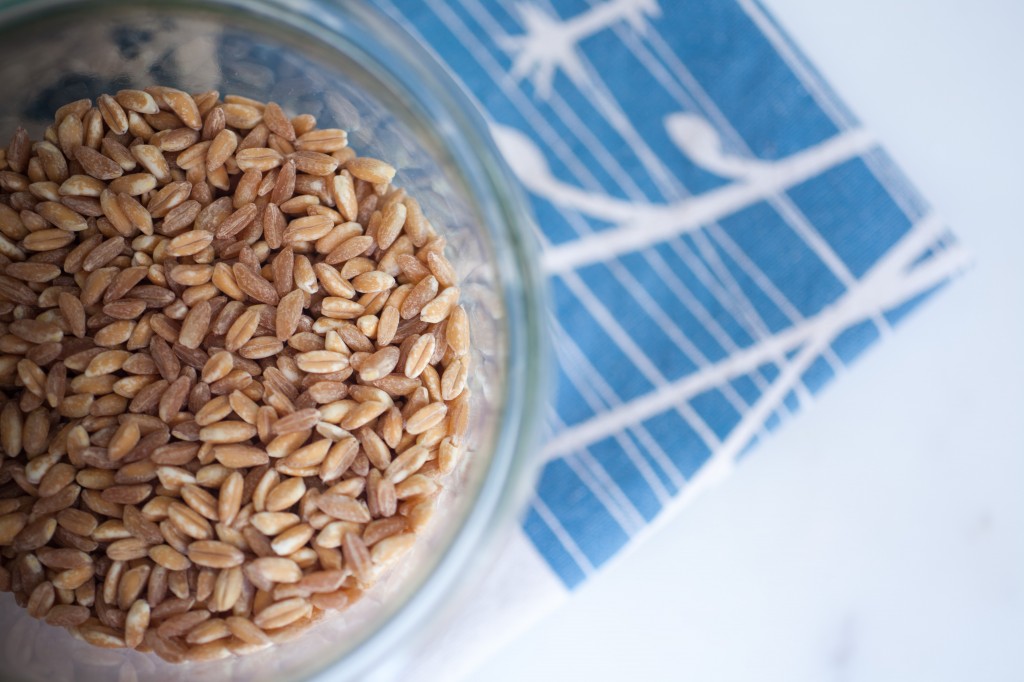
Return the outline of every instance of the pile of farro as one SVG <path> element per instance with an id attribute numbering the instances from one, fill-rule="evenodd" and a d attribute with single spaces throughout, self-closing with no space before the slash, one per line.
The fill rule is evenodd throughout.
<path id="1" fill-rule="evenodd" d="M 380 160 L 355 155 L 343 129 L 319 129 L 312 115 L 286 116 L 280 105 L 154 86 L 65 104 L 38 142 L 20 128 L 0 157 L 0 583 L 30 614 L 98 646 L 150 650 L 170 661 L 209 660 L 257 649 L 293 635 L 328 611 L 345 608 L 409 547 L 433 510 L 441 475 L 453 469 L 469 422 L 468 323 L 445 246 L 413 198 L 391 184 L 396 169 Z"/>

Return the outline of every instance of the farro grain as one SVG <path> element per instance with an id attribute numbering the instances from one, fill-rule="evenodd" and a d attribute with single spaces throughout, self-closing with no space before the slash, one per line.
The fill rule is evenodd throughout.
<path id="1" fill-rule="evenodd" d="M 370 580 L 372 575 L 372 561 L 369 551 L 359 535 L 353 532 L 348 532 L 343 536 L 342 545 L 342 551 L 345 561 L 345 566 L 364 584 Z"/>
<path id="2" fill-rule="evenodd" d="M 345 221 L 355 221 L 358 215 L 358 201 L 354 186 L 353 178 L 349 170 L 343 170 L 333 177 L 330 186 L 331 195 L 339 212 Z"/>
<path id="3" fill-rule="evenodd" d="M 326 255 L 325 260 L 326 264 L 335 265 L 348 261 L 364 253 L 373 246 L 374 240 L 372 236 L 366 235 L 358 235 L 347 239 Z"/>
<path id="4" fill-rule="evenodd" d="M 307 544 L 314 534 L 314 529 L 307 524 L 302 523 L 288 529 L 277 536 L 271 541 L 271 545 L 273 552 L 279 556 L 287 556 L 292 554 Z"/>
<path id="5" fill-rule="evenodd" d="M 254 560 L 246 565 L 245 574 L 256 586 L 262 589 L 272 589 L 273 584 L 291 584 L 299 582 L 303 575 L 302 569 L 293 560 L 283 557 L 263 557 Z"/>
<path id="6" fill-rule="evenodd" d="M 432 495 L 438 490 L 437 485 L 431 478 L 423 474 L 414 474 L 394 487 L 396 499 L 401 500 L 407 499 L 413 497 L 424 497 Z"/>
<path id="7" fill-rule="evenodd" d="M 448 287 L 428 303 L 424 305 L 420 312 L 420 319 L 425 322 L 432 323 L 439 323 L 446 319 L 457 304 L 459 296 L 459 291 L 457 287 Z"/>
<path id="8" fill-rule="evenodd" d="M 453 360 L 445 370 L 441 377 L 441 396 L 444 401 L 451 401 L 457 398 L 465 389 L 468 377 L 468 366 L 469 368 L 468 356 L 462 356 Z"/>
<path id="9" fill-rule="evenodd" d="M 367 547 L 371 547 L 381 540 L 396 534 L 405 532 L 408 528 L 408 522 L 404 517 L 395 515 L 377 519 L 367 524 L 361 537 L 364 543 Z"/>
<path id="10" fill-rule="evenodd" d="M 249 359 L 260 359 L 275 356 L 279 354 L 283 348 L 283 343 L 277 338 L 273 336 L 262 336 L 251 339 L 239 349 L 239 355 L 244 358 Z"/>
<path id="11" fill-rule="evenodd" d="M 260 611 L 254 618 L 254 624 L 258 627 L 266 629 L 282 628 L 310 615 L 312 611 L 312 606 L 308 600 L 296 597 L 277 602 Z"/>
<path id="12" fill-rule="evenodd" d="M 411 548 L 416 538 L 415 533 L 404 533 L 384 538 L 374 545 L 370 553 L 371 558 L 374 564 L 381 566 L 385 566 L 392 563 Z"/>
<path id="13" fill-rule="evenodd" d="M 107 548 L 106 554 L 111 560 L 118 561 L 129 561 L 147 556 L 148 552 L 148 548 L 144 540 L 132 537 L 129 537 L 112 542 Z"/>
<path id="14" fill-rule="evenodd" d="M 247 618 L 236 616 L 231 616 L 225 619 L 225 622 L 235 637 L 244 642 L 255 645 L 266 645 L 272 643 L 268 636 L 251 620 Z"/>
<path id="15" fill-rule="evenodd" d="M 162 233 L 168 235 L 175 235 L 186 229 L 193 224 L 203 206 L 197 201 L 193 200 L 188 200 L 171 209 L 164 217 L 161 229 Z"/>
<path id="16" fill-rule="evenodd" d="M 90 612 L 86 604 L 58 604 L 49 609 L 44 619 L 50 626 L 70 628 L 83 624 L 88 620 Z"/>
<path id="17" fill-rule="evenodd" d="M 124 109 L 142 114 L 154 114 L 159 111 L 159 107 L 153 96 L 142 90 L 129 90 L 125 89 L 118 92 L 115 96 L 116 100 Z"/>
<path id="18" fill-rule="evenodd" d="M 185 376 L 181 376 L 173 382 L 161 396 L 158 405 L 158 416 L 165 422 L 169 422 L 176 416 L 186 400 L 190 387 L 189 377 Z"/>
<path id="19" fill-rule="evenodd" d="M 20 512 L 15 512 L 0 516 L 0 546 L 8 546 L 12 544 L 15 538 L 27 524 L 28 520 L 28 515 Z"/>
<path id="20" fill-rule="evenodd" d="M 199 540 L 203 540 L 211 538 L 213 534 L 212 528 L 208 521 L 197 512 L 185 505 L 178 502 L 173 502 L 168 506 L 167 517 L 174 529 L 186 536 Z M 168 467 L 164 467 L 162 471 L 167 471 Z"/>
<path id="21" fill-rule="evenodd" d="M 243 587 L 243 571 L 241 567 L 233 567 L 219 571 L 216 578 L 208 608 L 214 612 L 224 612 L 232 609 L 241 596 Z"/>
<path id="22" fill-rule="evenodd" d="M 352 600 L 346 590 L 338 590 L 330 593 L 321 593 L 313 594 L 310 599 L 311 603 L 317 608 L 324 610 L 341 610 L 347 607 Z"/>
<path id="23" fill-rule="evenodd" d="M 147 564 L 141 564 L 125 572 L 118 586 L 117 605 L 120 610 L 125 611 L 129 609 L 145 588 L 151 571 L 151 566 Z"/>
<path id="24" fill-rule="evenodd" d="M 408 448 L 392 461 L 385 471 L 384 476 L 392 482 L 396 484 L 401 482 L 420 469 L 430 456 L 430 450 L 420 445 L 415 445 Z"/>
<path id="25" fill-rule="evenodd" d="M 268 171 L 281 165 L 284 159 L 281 153 L 273 149 L 264 147 L 262 148 L 248 148 L 240 149 L 235 153 L 235 158 L 239 168 L 244 171 L 249 170 L 258 170 L 262 172 Z"/>
<path id="26" fill-rule="evenodd" d="M 172 178 L 170 168 L 162 151 L 154 145 L 140 144 L 130 148 L 131 157 L 141 165 L 143 169 L 155 177 L 158 183 L 168 183 Z M 122 170 L 127 171 L 134 170 L 134 166 L 127 168 L 122 164 Z"/>
<path id="27" fill-rule="evenodd" d="M 163 620 L 157 628 L 156 631 L 159 636 L 166 639 L 170 639 L 184 635 L 199 624 L 209 619 L 211 615 L 209 611 L 205 609 L 198 609 L 173 615 Z"/>
<path id="28" fill-rule="evenodd" d="M 162 94 L 164 101 L 169 105 L 171 109 L 186 126 L 195 130 L 202 129 L 202 121 L 198 107 L 191 95 L 181 91 L 170 88 L 165 88 Z"/>
<path id="29" fill-rule="evenodd" d="M 67 115 L 57 126 L 57 140 L 62 153 L 67 157 L 72 156 L 75 149 L 83 144 L 85 135 L 81 117 L 78 115 Z M 127 124 L 127 117 L 124 122 Z"/>
<path id="30" fill-rule="evenodd" d="M 339 520 L 357 523 L 365 523 L 371 520 L 371 516 L 363 504 L 351 497 L 340 493 L 322 494 L 317 501 L 318 508 L 327 514 Z"/>
<path id="31" fill-rule="evenodd" d="M 359 448 L 358 440 L 348 436 L 340 439 L 331 446 L 318 472 L 321 479 L 326 483 L 340 478 L 352 464 L 358 454 Z"/>
<path id="32" fill-rule="evenodd" d="M 438 288 L 438 282 L 432 275 L 428 275 L 419 281 L 410 291 L 402 303 L 400 310 L 401 316 L 403 320 L 408 320 L 419 315 L 424 306 L 434 299 L 437 294 Z"/>
<path id="33" fill-rule="evenodd" d="M 104 181 L 113 180 L 122 176 L 124 172 L 120 165 L 98 151 L 87 146 L 82 145 L 75 148 L 73 153 L 75 158 L 87 174 L 92 177 Z"/>
<path id="34" fill-rule="evenodd" d="M 410 254 L 401 254 L 396 257 L 396 262 L 402 274 L 407 280 L 417 283 L 431 274 L 428 268 L 417 258 Z"/>
<path id="35" fill-rule="evenodd" d="M 352 159 L 345 164 L 345 168 L 354 177 L 374 184 L 391 182 L 395 175 L 395 169 L 388 164 L 380 160 L 368 157 L 358 157 Z"/>
<path id="36" fill-rule="evenodd" d="M 187 200 L 192 188 L 191 183 L 186 181 L 169 183 L 156 192 L 149 200 L 146 208 L 153 218 L 163 218 L 173 209 Z"/>
<path id="37" fill-rule="evenodd" d="M 262 533 L 267 536 L 275 536 L 296 525 L 301 521 L 300 517 L 294 513 L 286 512 L 260 512 L 252 515 L 250 521 L 253 526 Z"/>
<path id="38" fill-rule="evenodd" d="M 158 565 L 163 567 L 168 570 L 177 571 L 185 570 L 191 566 L 191 561 L 185 556 L 169 545 L 164 544 L 150 548 L 148 552 L 149 557 Z"/>
<path id="39" fill-rule="evenodd" d="M 232 131 L 227 129 L 222 129 L 212 140 L 206 152 L 205 165 L 207 171 L 211 172 L 221 167 L 234 153 L 237 148 L 240 141 L 238 135 Z"/>
<path id="40" fill-rule="evenodd" d="M 142 643 L 144 635 L 149 625 L 151 616 L 151 608 L 149 603 L 144 600 L 140 599 L 132 603 L 127 612 L 125 623 L 125 642 L 128 647 L 132 648 L 136 648 Z"/>
<path id="41" fill-rule="evenodd" d="M 231 631 L 223 620 L 219 619 L 210 619 L 196 626 L 189 631 L 186 636 L 186 640 L 189 644 L 196 645 L 208 644 L 227 637 L 231 637 Z M 190 652 L 190 660 L 216 660 L 207 655 L 201 655 L 197 657 L 195 650 Z"/>
<path id="42" fill-rule="evenodd" d="M 27 131 L 23 127 L 18 127 L 14 133 L 7 149 L 6 159 L 8 164 L 12 171 L 20 173 L 25 170 L 28 164 L 31 153 L 31 145 Z"/>
<path id="43" fill-rule="evenodd" d="M 391 451 L 382 438 L 372 429 L 364 427 L 358 430 L 357 436 L 365 454 L 372 465 L 377 469 L 382 471 L 386 469 L 391 460 Z"/>
<path id="44" fill-rule="evenodd" d="M 315 294 L 318 288 L 316 282 L 316 275 L 313 269 L 312 263 L 303 254 L 296 254 L 293 269 L 293 277 L 295 281 L 295 286 L 308 294 Z"/>
<path id="45" fill-rule="evenodd" d="M 65 198 L 69 196 L 88 197 L 102 197 L 103 192 L 107 190 L 107 184 L 102 181 L 83 174 L 76 174 L 68 177 L 59 187 L 59 194 Z"/>
<path id="46" fill-rule="evenodd" d="M 350 431 L 370 423 L 388 409 L 389 404 L 372 400 L 361 403 L 346 413 L 339 424 L 342 428 Z"/>
<path id="47" fill-rule="evenodd" d="M 194 484 L 185 484 L 180 491 L 182 498 L 188 506 L 203 516 L 211 521 L 218 521 L 217 501 L 212 494 Z"/>
<path id="48" fill-rule="evenodd" d="M 213 568 L 224 569 L 242 565 L 245 558 L 243 552 L 234 546 L 219 541 L 209 540 L 197 540 L 188 545 L 188 558 L 197 565 Z"/>
<path id="49" fill-rule="evenodd" d="M 115 628 L 98 624 L 93 625 L 86 623 L 78 627 L 78 632 L 86 642 L 95 646 L 108 649 L 123 648 L 126 646 L 124 639 Z"/>
<path id="50" fill-rule="evenodd" d="M 332 175 L 338 166 L 338 160 L 327 154 L 315 151 L 307 150 L 302 151 L 296 151 L 289 155 L 289 159 L 295 162 L 297 172 L 304 173 L 315 176 L 325 176 Z"/>
<path id="51" fill-rule="evenodd" d="M 252 438 L 256 433 L 255 427 L 248 423 L 228 420 L 205 426 L 200 431 L 199 437 L 201 441 L 215 444 L 242 443 Z"/>
<path id="52" fill-rule="evenodd" d="M 303 479 L 298 477 L 288 478 L 274 486 L 267 494 L 264 507 L 268 512 L 281 512 L 295 505 L 306 491 L 306 487 Z"/>
<path id="53" fill-rule="evenodd" d="M 123 485 L 113 486 L 106 489 L 101 493 L 102 499 L 108 502 L 119 504 L 138 504 L 146 500 L 152 492 L 152 486 L 145 484 L 135 484 L 133 485 Z M 124 467 L 121 472 L 125 471 L 128 467 Z"/>
<path id="54" fill-rule="evenodd" d="M 159 528 L 156 524 L 148 520 L 136 506 L 132 505 L 126 505 L 124 509 L 124 513 L 122 520 L 126 530 L 133 536 L 141 539 L 150 545 L 155 545 L 163 542 L 163 538 Z"/>
<path id="55" fill-rule="evenodd" d="M 250 424 L 255 424 L 259 411 L 259 407 L 253 399 L 241 391 L 234 391 L 227 397 L 227 401 L 234 413 Z M 244 351 L 246 346 L 242 346 Z"/>
<path id="56" fill-rule="evenodd" d="M 203 603 L 209 599 L 213 591 L 218 571 L 210 568 L 199 569 L 198 576 L 195 581 L 195 586 L 194 590 L 197 601 Z"/>
<path id="57" fill-rule="evenodd" d="M 295 146 L 298 151 L 316 151 L 326 153 L 331 153 L 346 148 L 348 144 L 348 136 L 346 131 L 339 129 L 322 129 L 318 130 L 311 130 L 298 136 Z"/>

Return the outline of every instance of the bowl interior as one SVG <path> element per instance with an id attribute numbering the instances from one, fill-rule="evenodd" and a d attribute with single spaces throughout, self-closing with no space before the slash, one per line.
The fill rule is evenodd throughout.
<path id="1" fill-rule="evenodd" d="M 0 74 L 5 94 L 0 100 L 0 136 L 8 136 L 21 124 L 38 140 L 57 107 L 72 100 L 157 84 L 171 85 L 194 93 L 211 89 L 279 103 L 291 114 L 312 113 L 322 127 L 344 127 L 359 154 L 385 158 L 399 169 L 397 182 L 420 201 L 428 218 L 448 237 L 449 257 L 459 271 L 473 335 L 473 420 L 468 443 L 471 454 L 450 477 L 430 530 L 400 570 L 383 581 L 352 609 L 323 623 L 292 642 L 247 657 L 175 667 L 136 652 L 100 650 L 79 642 L 63 631 L 35 622 L 15 606 L 9 594 L 0 597 L 0 630 L 9 633 L 0 644 L 0 669 L 32 679 L 66 680 L 135 679 L 143 680 L 202 679 L 286 680 L 305 677 L 342 658 L 399 621 L 410 597 L 430 579 L 470 522 L 486 526 L 480 500 L 496 497 L 506 472 L 494 470 L 496 454 L 509 422 L 510 320 L 505 237 L 496 226 L 494 201 L 457 151 L 460 124 L 444 115 L 444 107 L 425 106 L 421 94 L 410 89 L 410 79 L 393 68 L 402 37 L 328 4 L 304 3 L 300 12 L 255 2 L 244 6 L 97 2 L 72 4 L 33 2 L 0 12 Z"/>

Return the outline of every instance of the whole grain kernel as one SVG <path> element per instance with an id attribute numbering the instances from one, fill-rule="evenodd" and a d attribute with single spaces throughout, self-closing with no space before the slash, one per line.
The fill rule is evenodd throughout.
<path id="1" fill-rule="evenodd" d="M 197 540 L 188 545 L 188 556 L 191 561 L 200 566 L 223 569 L 241 565 L 245 558 L 243 552 L 236 547 L 219 541 L 209 540 Z"/>
<path id="2" fill-rule="evenodd" d="M 260 611 L 254 618 L 254 624 L 263 629 L 282 628 L 310 615 L 312 611 L 312 606 L 305 598 L 297 597 L 277 602 Z"/>
<path id="3" fill-rule="evenodd" d="M 394 178 L 396 172 L 394 168 L 385 162 L 380 160 L 368 157 L 357 157 L 345 163 L 345 168 L 354 177 L 373 184 L 388 183 Z"/>
<path id="4" fill-rule="evenodd" d="M 271 546 L 275 554 L 279 556 L 287 556 L 292 554 L 307 544 L 314 534 L 314 529 L 307 524 L 300 524 L 283 532 L 272 540 Z"/>
<path id="5" fill-rule="evenodd" d="M 201 230 L 193 230 L 174 237 L 167 246 L 166 250 L 166 254 L 173 257 L 190 256 L 197 254 L 206 248 L 212 243 L 214 236 L 212 233 Z"/>
<path id="6" fill-rule="evenodd" d="M 302 478 L 294 477 L 281 482 L 268 492 L 264 507 L 269 512 L 275 512 L 282 511 L 291 507 L 297 503 L 306 491 L 306 487 Z"/>
<path id="7" fill-rule="evenodd" d="M 256 584 L 269 585 L 273 583 L 284 584 L 290 584 L 299 582 L 303 575 L 301 568 L 292 559 L 281 557 L 262 557 L 253 561 L 246 566 L 245 573 Z"/>
<path id="8" fill-rule="evenodd" d="M 200 431 L 199 436 L 200 440 L 206 443 L 220 444 L 229 443 L 242 443 L 251 439 L 256 433 L 256 429 L 253 425 L 243 422 L 226 420 L 203 427 Z"/>

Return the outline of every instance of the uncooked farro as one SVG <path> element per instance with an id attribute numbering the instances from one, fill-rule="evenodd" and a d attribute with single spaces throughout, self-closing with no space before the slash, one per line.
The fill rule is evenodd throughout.
<path id="1" fill-rule="evenodd" d="M 387 162 L 354 154 L 343 129 L 318 129 L 312 116 L 287 117 L 279 104 L 155 86 L 71 103 L 58 110 L 45 140 L 34 143 L 20 127 L 0 159 L 0 447 L 0 589 L 12 590 L 33 616 L 70 629 L 94 646 L 148 649 L 170 661 L 213 660 L 295 637 L 326 611 L 346 608 L 410 547 L 434 508 L 441 474 L 453 470 L 463 449 L 469 414 L 469 325 L 454 269 L 418 202 L 390 184 L 397 171 Z"/>

